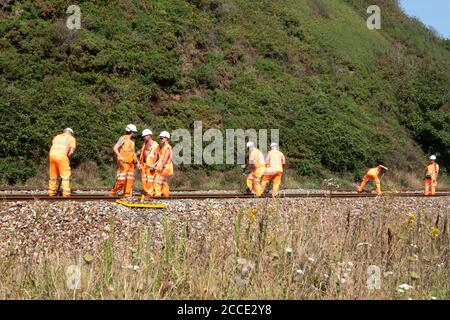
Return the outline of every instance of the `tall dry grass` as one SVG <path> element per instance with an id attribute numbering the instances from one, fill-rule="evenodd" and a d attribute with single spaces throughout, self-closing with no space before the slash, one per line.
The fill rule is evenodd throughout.
<path id="1" fill-rule="evenodd" d="M 212 207 L 204 211 L 207 221 L 201 228 L 176 215 L 162 214 L 163 237 L 158 241 L 151 227 L 142 228 L 134 239 L 128 242 L 116 237 L 113 230 L 95 252 L 64 253 L 55 248 L 32 257 L 15 256 L 14 240 L 10 242 L 11 254 L 0 258 L 0 299 L 407 299 L 450 299 L 449 249 L 448 208 L 436 215 L 426 213 L 421 209 L 409 212 L 395 212 L 394 199 L 385 199 L 380 203 L 368 202 L 361 206 L 341 206 L 322 201 L 315 209 L 304 212 L 295 200 L 282 203 L 278 200 L 258 202 L 254 205 L 240 209 L 235 215 Z M 66 273 L 68 265 L 77 265 L 81 270 L 80 290 L 68 290 Z M 370 277 L 368 269 L 373 264 L 381 269 L 379 289 L 369 289 L 367 283 Z M 408 284 L 414 288 L 401 292 L 401 284 Z M 111 216 L 111 226 L 115 222 Z"/>

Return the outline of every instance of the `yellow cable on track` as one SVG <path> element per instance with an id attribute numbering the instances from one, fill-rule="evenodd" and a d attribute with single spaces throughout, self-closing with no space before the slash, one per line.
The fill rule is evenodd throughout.
<path id="1" fill-rule="evenodd" d="M 150 204 L 128 203 L 120 200 L 116 200 L 116 203 L 127 206 L 127 207 L 144 208 L 159 209 L 163 209 L 167 208 L 167 205 L 165 204 Z"/>

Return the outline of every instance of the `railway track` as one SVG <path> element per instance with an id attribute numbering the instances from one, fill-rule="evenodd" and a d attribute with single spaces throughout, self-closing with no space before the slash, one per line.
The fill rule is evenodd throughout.
<path id="1" fill-rule="evenodd" d="M 113 197 L 103 194 L 74 194 L 69 198 L 59 197 L 61 196 L 53 197 L 43 194 L 0 194 L 0 201 L 32 201 L 36 200 L 43 201 L 65 201 L 69 200 L 74 201 L 96 201 L 100 200 L 107 201 L 115 201 L 122 197 Z M 189 199 L 194 200 L 217 199 L 252 199 L 255 197 L 249 194 L 229 193 L 217 194 L 219 193 L 184 193 L 182 194 L 174 194 L 167 198 L 155 198 L 159 200 L 166 200 Z M 370 198 L 377 197 L 377 195 L 372 193 L 332 193 L 310 193 L 300 192 L 298 193 L 281 193 L 278 198 Z M 387 192 L 382 196 L 387 197 L 425 197 L 423 194 L 415 192 L 389 193 Z M 433 197 L 450 197 L 450 192 L 439 192 Z M 270 194 L 265 194 L 260 198 L 271 198 Z M 134 195 L 140 197 L 140 194 Z"/>

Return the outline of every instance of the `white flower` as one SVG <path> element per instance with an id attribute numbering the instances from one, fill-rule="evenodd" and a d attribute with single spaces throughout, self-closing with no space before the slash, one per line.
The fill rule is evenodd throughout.
<path id="1" fill-rule="evenodd" d="M 315 259 L 311 257 L 309 257 L 308 260 L 309 261 L 313 263 L 315 262 Z"/>
<path id="2" fill-rule="evenodd" d="M 405 291 L 407 291 L 414 288 L 413 287 L 413 286 L 410 285 L 405 283 L 406 284 L 403 284 L 399 285 L 399 289 L 401 289 Z"/>
<path id="3" fill-rule="evenodd" d="M 135 265 L 130 265 L 122 267 L 125 269 L 129 269 L 134 271 L 138 271 L 140 268 L 139 266 Z"/>
<path id="4" fill-rule="evenodd" d="M 296 271 L 297 274 L 302 275 L 304 274 L 304 270 L 298 269 Z"/>
<path id="5" fill-rule="evenodd" d="M 286 246 L 285 251 L 287 254 L 291 254 L 293 250 L 292 249 L 291 247 L 287 247 Z"/>

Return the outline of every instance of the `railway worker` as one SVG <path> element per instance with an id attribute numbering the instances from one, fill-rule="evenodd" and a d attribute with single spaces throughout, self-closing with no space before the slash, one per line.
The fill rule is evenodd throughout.
<path id="1" fill-rule="evenodd" d="M 372 168 L 368 170 L 363 179 L 360 186 L 359 185 L 358 193 L 362 192 L 366 184 L 369 180 L 371 180 L 375 183 L 376 192 L 378 195 L 382 195 L 379 176 L 382 171 L 384 170 L 388 170 L 388 168 L 382 165 L 378 165 L 377 167 Z"/>
<path id="2" fill-rule="evenodd" d="M 262 193 L 264 193 L 266 187 L 269 182 L 272 181 L 272 196 L 277 196 L 278 192 L 280 186 L 283 173 L 283 167 L 285 164 L 285 156 L 280 150 L 279 152 L 277 143 L 271 143 L 271 150 L 268 154 L 266 158 L 266 166 L 261 185 Z"/>
<path id="3" fill-rule="evenodd" d="M 122 190 L 124 196 L 131 196 L 134 179 L 135 164 L 138 163 L 135 151 L 135 141 L 137 130 L 136 125 L 130 124 L 125 127 L 126 134 L 120 137 L 120 138 L 114 146 L 113 150 L 116 156 L 116 160 L 118 167 L 115 184 L 110 193 L 111 196 L 115 196 Z"/>
<path id="4" fill-rule="evenodd" d="M 437 183 L 437 179 L 439 172 L 439 165 L 434 161 L 436 161 L 436 157 L 437 156 L 433 155 L 429 158 L 430 162 L 425 166 L 424 175 L 424 194 L 427 195 L 435 195 L 436 187 Z"/>
<path id="5" fill-rule="evenodd" d="M 168 182 L 168 178 L 173 175 L 172 151 L 172 147 L 169 143 L 170 135 L 168 131 L 162 131 L 159 136 L 160 138 L 160 148 L 157 162 L 155 168 L 156 173 L 155 176 L 154 189 L 154 193 L 155 197 L 162 197 L 160 196 L 168 197 L 170 194 L 170 190 Z"/>
<path id="6" fill-rule="evenodd" d="M 52 145 L 49 154 L 49 161 L 50 165 L 48 191 L 49 196 L 55 196 L 57 193 L 57 184 L 58 176 L 62 178 L 61 185 L 63 197 L 70 197 L 71 193 L 70 186 L 71 171 L 70 162 L 70 158 L 73 154 L 76 148 L 76 139 L 73 137 L 74 133 L 71 128 L 64 129 L 62 134 L 55 136 L 52 141 Z"/>
<path id="7" fill-rule="evenodd" d="M 139 156 L 140 169 L 141 169 L 142 184 L 145 195 L 150 196 L 154 196 L 155 190 L 154 192 L 155 169 L 158 158 L 159 150 L 159 144 L 153 140 L 152 135 L 152 131 L 149 129 L 144 129 L 142 132 L 142 138 L 144 139 L 144 143 L 140 151 Z"/>
<path id="8" fill-rule="evenodd" d="M 247 186 L 250 191 L 258 197 L 261 196 L 263 191 L 261 185 L 261 178 L 265 171 L 265 160 L 263 155 L 260 150 L 255 147 L 254 143 L 250 141 L 246 145 L 249 150 L 249 157 L 248 161 L 251 171 L 251 172 L 247 177 Z"/>

